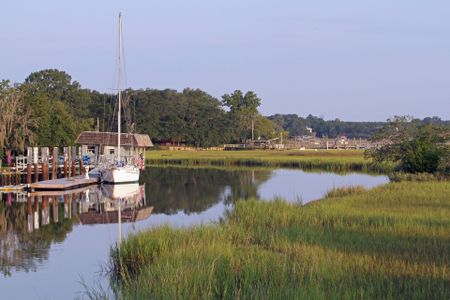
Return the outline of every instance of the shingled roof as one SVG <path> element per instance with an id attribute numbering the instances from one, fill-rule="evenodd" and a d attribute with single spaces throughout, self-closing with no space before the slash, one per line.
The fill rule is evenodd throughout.
<path id="1" fill-rule="evenodd" d="M 117 133 L 109 132 L 85 131 L 80 133 L 75 143 L 81 145 L 100 145 L 113 146 L 117 145 L 117 139 L 118 135 Z M 141 134 L 121 133 L 121 145 L 125 146 L 144 147 L 152 147 L 153 145 L 149 136 L 145 134 Z"/>

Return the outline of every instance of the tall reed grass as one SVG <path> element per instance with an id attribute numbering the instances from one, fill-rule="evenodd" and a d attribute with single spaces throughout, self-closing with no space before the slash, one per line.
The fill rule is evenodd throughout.
<path id="1" fill-rule="evenodd" d="M 268 299 L 341 299 L 450 299 L 450 182 L 411 182 L 393 183 L 367 191 L 359 190 L 329 193 L 328 198 L 303 206 L 282 201 L 266 202 L 253 200 L 239 201 L 222 223 L 186 229 L 177 229 L 162 227 L 130 236 L 117 248 L 111 249 L 111 264 L 114 277 L 119 280 L 122 298 L 169 299 L 191 298 L 195 299 L 218 298 L 233 299 L 237 298 Z"/>

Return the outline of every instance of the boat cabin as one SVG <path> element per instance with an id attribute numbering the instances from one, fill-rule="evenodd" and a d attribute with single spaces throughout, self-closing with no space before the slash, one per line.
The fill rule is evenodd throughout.
<path id="1" fill-rule="evenodd" d="M 85 131 L 80 133 L 75 143 L 81 146 L 81 151 L 82 155 L 86 155 L 97 158 L 101 156 L 110 157 L 117 155 L 118 134 L 111 132 Z M 121 133 L 121 157 L 133 157 L 136 155 L 141 155 L 145 158 L 145 150 L 150 147 L 154 147 L 149 135 L 143 134 Z"/>

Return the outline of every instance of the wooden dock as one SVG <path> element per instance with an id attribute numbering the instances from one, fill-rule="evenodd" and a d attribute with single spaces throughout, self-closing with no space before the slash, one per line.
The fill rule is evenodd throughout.
<path id="1" fill-rule="evenodd" d="M 63 189 L 55 190 L 38 190 L 30 191 L 27 196 L 34 197 L 53 197 L 71 195 L 82 193 L 89 189 L 90 184 L 89 186 L 78 187 L 73 189 L 69 189 L 61 190 Z"/>
<path id="2" fill-rule="evenodd" d="M 6 193 L 10 193 L 19 192 L 23 191 L 26 187 L 25 185 L 10 185 L 6 186 L 0 186 L 0 194 L 1 192 Z"/>
<path id="3" fill-rule="evenodd" d="M 47 180 L 34 183 L 30 184 L 30 188 L 33 190 L 64 190 L 73 189 L 86 186 L 93 185 L 98 183 L 98 178 L 85 178 L 85 176 L 77 176 L 75 177 L 63 178 L 51 180 Z"/>

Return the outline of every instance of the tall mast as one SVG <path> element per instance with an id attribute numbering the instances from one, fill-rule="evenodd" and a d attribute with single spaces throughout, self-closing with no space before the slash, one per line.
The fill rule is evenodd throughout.
<path id="1" fill-rule="evenodd" d="M 117 117 L 118 123 L 118 160 L 120 163 L 121 142 L 121 81 L 120 83 L 121 75 L 121 64 L 122 44 L 122 28 L 121 13 L 119 13 L 119 34 L 118 65 L 118 119 Z"/>

